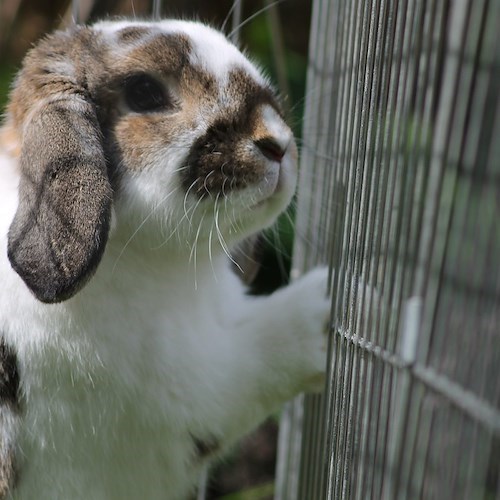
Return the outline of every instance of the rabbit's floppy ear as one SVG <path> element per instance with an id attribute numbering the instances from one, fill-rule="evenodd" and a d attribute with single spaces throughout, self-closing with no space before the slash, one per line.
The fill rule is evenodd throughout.
<path id="1" fill-rule="evenodd" d="M 46 302 L 58 302 L 70 298 L 82 287 L 94 272 L 102 256 L 108 235 L 110 220 L 112 192 L 108 177 L 97 113 L 89 93 L 85 68 L 99 64 L 94 55 L 88 53 L 94 42 L 87 28 L 79 28 L 71 33 L 59 33 L 45 40 L 29 54 L 14 88 L 9 112 L 21 138 L 19 204 L 8 234 L 8 255 L 12 266 L 39 300 Z"/>

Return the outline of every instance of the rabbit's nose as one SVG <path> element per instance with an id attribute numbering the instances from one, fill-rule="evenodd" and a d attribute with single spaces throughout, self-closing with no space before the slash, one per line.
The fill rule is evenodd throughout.
<path id="1" fill-rule="evenodd" d="M 281 163 L 288 150 L 290 145 L 293 141 L 293 135 L 290 129 L 283 120 L 276 110 L 272 106 L 265 104 L 259 109 L 259 118 L 256 128 L 256 132 L 253 138 L 254 145 L 264 157 L 273 162 Z"/>
<path id="2" fill-rule="evenodd" d="M 280 143 L 275 139 L 271 137 L 267 137 L 254 141 L 254 143 L 258 148 L 263 155 L 268 159 L 279 163 L 282 159 L 286 152 L 288 144 Z"/>

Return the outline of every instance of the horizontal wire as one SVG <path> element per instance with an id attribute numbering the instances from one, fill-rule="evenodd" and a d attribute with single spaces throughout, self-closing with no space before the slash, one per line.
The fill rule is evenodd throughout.
<path id="1" fill-rule="evenodd" d="M 355 334 L 337 329 L 336 334 L 360 349 L 389 365 L 400 370 L 407 370 L 420 382 L 435 393 L 444 397 L 447 401 L 496 434 L 500 435 L 500 411 L 488 402 L 431 367 L 414 362 L 405 361 L 401 356 Z"/>

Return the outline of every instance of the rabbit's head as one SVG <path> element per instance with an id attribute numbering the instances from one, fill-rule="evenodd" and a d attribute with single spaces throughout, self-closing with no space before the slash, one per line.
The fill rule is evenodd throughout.
<path id="1" fill-rule="evenodd" d="M 92 27 L 78 27 L 49 36 L 29 53 L 15 83 L 8 111 L 6 126 L 19 144 L 19 206 L 9 231 L 8 252 L 13 267 L 39 299 L 45 302 L 63 301 L 76 293 L 94 272 L 103 254 L 108 238 L 112 206 L 116 213 L 116 227 L 153 227 L 161 244 L 182 246 L 185 242 L 219 240 L 222 245 L 232 245 L 271 223 L 289 202 L 295 190 L 297 153 L 292 133 L 284 121 L 272 88 L 255 66 L 220 33 L 200 23 L 180 21 L 144 22 L 102 22 Z"/>

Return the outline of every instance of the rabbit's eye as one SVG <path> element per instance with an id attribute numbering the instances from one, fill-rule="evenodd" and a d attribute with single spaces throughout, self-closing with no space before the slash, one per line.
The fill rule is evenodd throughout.
<path id="1" fill-rule="evenodd" d="M 125 100 L 128 107 L 135 112 L 146 112 L 159 110 L 167 105 L 167 98 L 161 84 L 148 75 L 144 74 L 139 74 L 127 78 L 124 85 L 125 95 Z"/>

